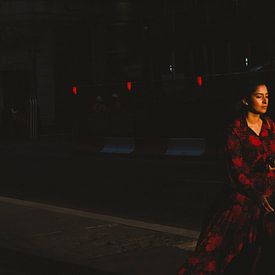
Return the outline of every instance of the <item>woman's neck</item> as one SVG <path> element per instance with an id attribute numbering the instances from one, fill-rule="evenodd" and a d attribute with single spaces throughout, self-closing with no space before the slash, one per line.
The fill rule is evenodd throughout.
<path id="1" fill-rule="evenodd" d="M 260 114 L 256 114 L 251 112 L 248 112 L 246 115 L 246 120 L 247 120 L 249 124 L 255 124 L 259 123 L 261 119 Z"/>

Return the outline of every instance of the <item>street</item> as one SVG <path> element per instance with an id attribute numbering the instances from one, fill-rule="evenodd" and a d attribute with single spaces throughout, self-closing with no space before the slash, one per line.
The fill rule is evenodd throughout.
<path id="1" fill-rule="evenodd" d="M 66 150 L 59 144 L 28 146 L 14 144 L 2 147 L 1 161 L 2 172 L 1 196 L 50 205 L 113 217 L 117 217 L 150 224 L 155 224 L 193 231 L 198 233 L 204 217 L 215 200 L 222 185 L 222 170 L 217 161 L 202 161 L 198 159 L 165 159 L 117 157 L 105 155 L 77 154 L 74 147 Z M 34 206 L 22 206 L 4 201 L 0 203 L 2 226 L 0 238 L 0 246 L 5 256 L 3 260 L 6 274 L 141 274 L 161 274 L 165 275 L 174 274 L 186 255 L 194 248 L 196 237 L 181 236 L 142 228 L 135 224 L 125 225 L 119 223 L 77 217 L 73 214 L 56 213 Z M 12 258 L 16 258 L 16 263 L 11 269 Z M 191 249 L 185 245 L 191 242 Z"/>

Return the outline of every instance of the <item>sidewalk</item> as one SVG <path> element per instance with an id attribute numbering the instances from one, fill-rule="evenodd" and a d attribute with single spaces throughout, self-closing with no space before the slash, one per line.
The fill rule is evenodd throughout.
<path id="1" fill-rule="evenodd" d="M 86 212 L 40 204 L 0 197 L 0 215 L 1 219 L 0 242 L 0 274 L 57 275 L 68 274 L 74 275 L 89 274 L 101 275 L 105 274 L 146 275 L 169 275 L 175 274 L 185 257 L 194 248 L 197 232 L 193 232 L 179 228 L 166 227 L 112 217 L 108 217 Z M 156 228 L 154 230 L 148 228 Z"/>

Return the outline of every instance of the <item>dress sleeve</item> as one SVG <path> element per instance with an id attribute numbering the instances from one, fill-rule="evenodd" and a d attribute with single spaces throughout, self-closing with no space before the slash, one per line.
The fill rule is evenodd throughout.
<path id="1" fill-rule="evenodd" d="M 270 150 L 269 155 L 275 155 L 275 124 L 273 120 L 269 118 L 268 121 L 270 125 L 271 129 L 270 138 L 269 143 L 270 141 Z M 271 190 L 269 194 L 275 193 L 275 171 L 269 171 L 267 175 L 269 180 L 270 185 L 269 190 Z"/>
<path id="2" fill-rule="evenodd" d="M 270 148 L 271 152 L 269 153 L 274 154 L 275 154 L 275 124 L 273 120 L 269 119 L 269 122 L 271 126 L 271 131 L 272 133 L 270 139 Z"/>
<path id="3" fill-rule="evenodd" d="M 262 193 L 255 188 L 255 180 L 250 175 L 251 170 L 248 164 L 244 161 L 241 148 L 241 144 L 240 137 L 235 133 L 234 129 L 229 129 L 226 141 L 225 149 L 226 163 L 228 170 L 228 175 L 230 179 L 230 183 L 232 188 L 238 192 L 258 202 L 259 202 L 261 197 Z"/>

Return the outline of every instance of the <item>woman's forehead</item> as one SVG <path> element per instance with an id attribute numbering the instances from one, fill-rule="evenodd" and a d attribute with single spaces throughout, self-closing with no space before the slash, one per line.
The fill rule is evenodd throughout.
<path id="1" fill-rule="evenodd" d="M 262 93 L 268 93 L 268 91 L 267 86 L 263 84 L 264 85 L 260 85 L 256 87 L 256 90 L 251 94 Z"/>

